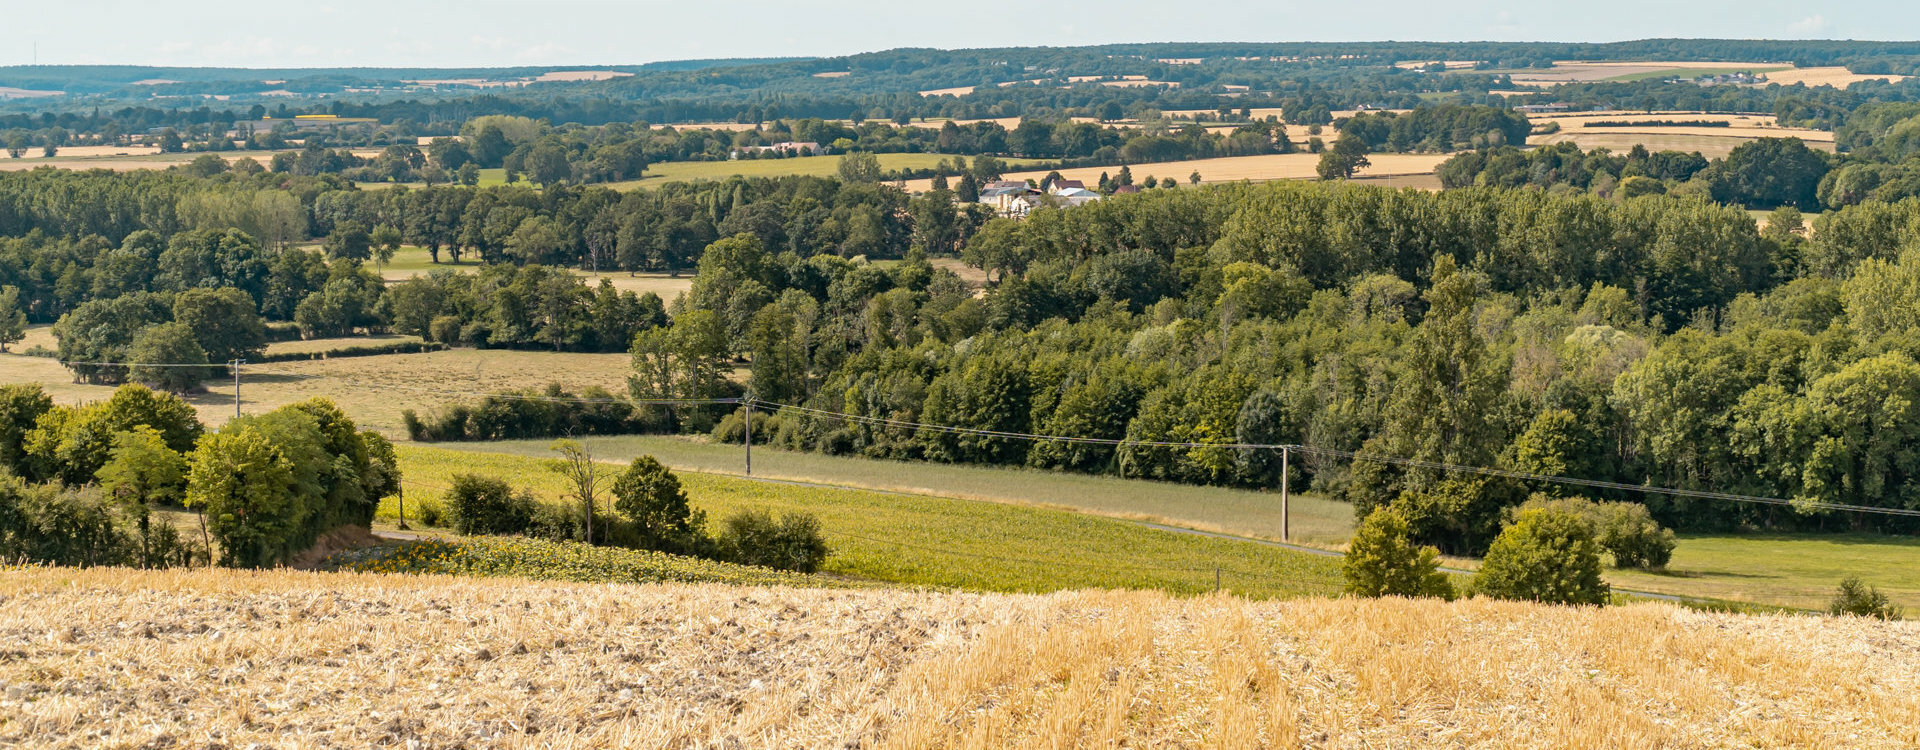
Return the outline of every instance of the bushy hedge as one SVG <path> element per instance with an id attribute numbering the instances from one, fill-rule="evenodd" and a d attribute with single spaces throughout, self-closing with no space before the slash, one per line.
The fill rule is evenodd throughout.
<path id="1" fill-rule="evenodd" d="M 402 341 L 368 345 L 348 346 L 313 352 L 290 352 L 268 353 L 249 360 L 253 362 L 266 363 L 323 360 L 335 358 L 425 353 L 447 350 L 447 346 L 442 343 L 418 341 Z"/>
<path id="2" fill-rule="evenodd" d="M 1499 599 L 1527 600 L 1556 604 L 1606 604 L 1611 589 L 1601 578 L 1600 549 L 1589 521 L 1573 513 L 1545 508 L 1521 511 L 1492 544 L 1473 583 L 1473 593 Z"/>
<path id="3" fill-rule="evenodd" d="M 67 489 L 52 485 L 32 485 L 0 470 L 0 560 L 22 560 L 64 566 L 120 565 L 153 568 L 191 565 L 207 558 L 207 550 L 169 524 L 151 522 L 144 506 L 109 502 L 96 488 Z"/>
<path id="4" fill-rule="evenodd" d="M 721 583 L 738 585 L 827 586 L 846 585 L 833 580 L 652 551 L 613 549 L 577 543 L 518 538 L 479 537 L 453 540 L 425 540 L 340 553 L 329 559 L 326 565 L 337 570 L 383 573 L 410 573 L 501 576 L 600 583 Z"/>
<path id="5" fill-rule="evenodd" d="M 641 434 L 670 431 L 671 423 L 663 409 L 637 406 L 604 388 L 593 387 L 576 394 L 554 383 L 541 390 L 530 389 L 489 395 L 474 404 L 453 404 L 422 415 L 410 409 L 403 412 L 403 422 L 411 439 L 418 442 L 477 441 L 562 436 Z"/>
<path id="6" fill-rule="evenodd" d="M 693 509 L 675 474 L 650 456 L 641 456 L 618 477 L 612 488 L 614 512 L 593 511 L 594 542 L 601 545 L 679 554 L 765 568 L 810 573 L 817 571 L 830 552 L 816 517 L 801 512 L 776 517 L 762 510 L 743 510 L 727 518 L 717 536 L 708 535 L 705 512 Z M 586 541 L 584 510 L 573 504 L 542 503 L 528 490 L 516 490 L 504 479 L 463 474 L 455 476 L 445 499 L 444 518 L 458 534 L 474 536 L 522 536 L 556 542 Z M 438 517 L 442 512 L 430 503 L 422 506 Z M 421 520 L 433 526 L 438 519 L 428 520 L 424 511 Z"/>
<path id="7" fill-rule="evenodd" d="M 1646 506 L 1628 502 L 1597 502 L 1581 498 L 1556 498 L 1535 494 L 1519 510 L 1546 509 L 1569 514 L 1581 519 L 1588 524 L 1600 548 L 1611 554 L 1616 568 L 1664 568 L 1670 560 L 1676 543 L 1673 531 L 1661 527 L 1652 517 Z"/>

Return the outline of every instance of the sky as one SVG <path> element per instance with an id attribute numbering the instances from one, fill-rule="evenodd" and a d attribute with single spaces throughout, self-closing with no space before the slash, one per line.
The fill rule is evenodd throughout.
<path id="1" fill-rule="evenodd" d="M 830 2 L 579 0 L 463 0 L 457 4 L 416 0 L 304 0 L 295 3 L 122 0 L 67 0 L 50 6 L 19 0 L 0 0 L 0 64 L 80 64 L 236 67 L 477 67 L 624 64 L 699 58 L 840 55 L 902 47 L 964 48 L 1037 45 L 1073 46 L 1120 42 L 1425 40 L 1430 41 L 1611 41 L 1655 37 L 1920 40 L 1920 16 L 1907 0 L 1738 0 L 1611 0 L 1601 3 L 1542 0 L 1360 0 L 1356 2 L 1277 0 L 838 0 Z"/>

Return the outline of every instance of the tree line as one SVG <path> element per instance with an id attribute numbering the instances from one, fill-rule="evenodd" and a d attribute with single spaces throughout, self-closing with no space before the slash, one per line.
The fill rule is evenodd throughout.
<path id="1" fill-rule="evenodd" d="M 1908 320 L 1920 257 L 1904 256 L 1920 201 L 1857 206 L 1822 217 L 1811 240 L 1777 224 L 1762 233 L 1744 212 L 1697 197 L 1647 196 L 1626 201 L 1478 187 L 1433 194 L 1339 185 L 1270 184 L 1149 193 L 985 226 L 964 252 L 995 281 L 985 295 L 915 258 L 886 270 L 852 267 L 823 287 L 769 258 L 753 236 L 726 239 L 705 254 L 685 312 L 635 341 L 635 396 L 713 397 L 742 392 L 719 373 L 737 355 L 752 362 L 746 392 L 760 399 L 865 417 L 995 431 L 1133 441 L 1120 447 L 881 426 L 795 411 L 759 417 L 754 436 L 785 447 L 884 458 L 1021 465 L 1204 483 L 1267 486 L 1277 483 L 1278 455 L 1225 445 L 1295 443 L 1340 451 L 1621 482 L 1794 498 L 1798 508 L 1600 493 L 1645 504 L 1661 522 L 1681 528 L 1908 528 L 1901 519 L 1822 510 L 1822 503 L 1912 509 L 1920 496 L 1920 466 L 1903 447 L 1920 427 L 1918 321 Z M 1361 461 L 1311 459 L 1293 465 L 1296 484 L 1405 516 L 1417 540 L 1454 552 L 1485 550 L 1507 509 L 1549 486 Z M 738 415 L 685 409 L 675 426 L 739 439 Z M 1148 442 L 1223 443 L 1223 448 L 1159 448 Z"/>

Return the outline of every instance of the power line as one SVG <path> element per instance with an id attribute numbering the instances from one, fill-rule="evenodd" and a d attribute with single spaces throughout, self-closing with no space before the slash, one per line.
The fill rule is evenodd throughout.
<path id="1" fill-rule="evenodd" d="M 1059 442 L 1125 447 L 1201 448 L 1239 450 L 1293 451 L 1346 459 L 1372 461 L 1450 472 L 1479 474 L 1520 480 L 1682 497 L 1795 507 L 1805 509 L 1876 514 L 1905 517 L 1920 517 L 1920 509 L 1879 507 L 1817 501 L 1795 501 L 1782 498 L 1654 486 L 1540 474 L 1383 455 L 1375 453 L 1345 451 L 1294 444 L 1210 443 L 1054 436 L 938 425 L 878 417 L 871 417 L 750 399 L 755 404 L 851 422 L 963 435 L 1042 442 Z"/>
<path id="2" fill-rule="evenodd" d="M 1792 507 L 1798 509 L 1874 514 L 1901 517 L 1920 517 L 1920 509 L 1881 507 L 1819 501 L 1798 501 L 1782 498 L 1635 484 L 1533 473 L 1293 444 L 1211 443 L 1049 435 L 951 426 L 880 417 L 866 416 L 767 401 L 751 397 L 727 398 L 576 398 L 503 392 L 482 393 L 380 382 L 379 387 L 453 396 L 559 403 L 658 405 L 709 405 L 732 404 L 755 405 L 855 423 L 987 438 L 1105 446 L 1233 450 L 1294 451 L 1355 461 L 1369 461 L 1448 472 L 1466 473 L 1528 481 L 1679 497 Z M 230 364 L 156 363 L 114 363 L 58 361 L 64 365 L 72 365 L 212 368 Z M 352 380 L 342 375 L 254 369 L 254 373 Z"/>

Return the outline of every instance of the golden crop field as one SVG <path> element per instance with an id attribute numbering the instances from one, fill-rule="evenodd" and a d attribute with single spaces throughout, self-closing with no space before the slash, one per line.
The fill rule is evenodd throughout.
<path id="1" fill-rule="evenodd" d="M 1320 155 L 1308 153 L 1296 153 L 1202 159 L 1129 165 L 1129 169 L 1137 181 L 1150 175 L 1157 178 L 1172 177 L 1185 186 L 1191 173 L 1198 171 L 1204 183 L 1317 178 L 1316 169 Z M 1452 154 L 1373 154 L 1369 157 L 1373 166 L 1360 170 L 1357 176 L 1370 177 L 1429 174 Z M 1103 172 L 1112 175 L 1118 173 L 1120 166 L 1074 168 L 1060 171 L 1063 176 L 1093 184 Z M 1049 174 L 1047 170 L 1008 172 L 1003 178 L 1010 180 L 1040 179 Z M 930 179 L 907 182 L 908 191 L 930 190 Z"/>
<path id="2" fill-rule="evenodd" d="M 604 585 L 340 573 L 33 569 L 0 574 L 0 745 L 66 747 L 206 746 L 583 747 L 1407 747 L 1514 748 L 1778 747 L 1877 748 L 1920 745 L 1920 624 L 1822 617 L 1709 614 L 1655 604 L 1595 609 L 1478 601 L 1308 599 L 1274 602 L 1102 590 L 1028 595 L 681 585 Z"/>
<path id="3" fill-rule="evenodd" d="M 1828 85 L 1838 88 L 1846 88 L 1857 82 L 1872 80 L 1886 80 L 1896 83 L 1905 80 L 1907 76 L 1884 74 L 1855 74 L 1843 67 L 1825 67 L 1797 68 L 1767 74 L 1769 82 L 1790 85 L 1800 83 L 1812 87 Z"/>
<path id="4" fill-rule="evenodd" d="M 103 169 L 122 171 L 149 169 L 164 169 L 187 164 L 207 153 L 200 152 L 160 153 L 157 148 L 141 146 L 120 147 L 62 147 L 54 158 L 42 157 L 39 149 L 30 150 L 22 159 L 0 158 L 0 171 L 23 171 L 45 166 L 76 170 Z M 231 162 L 243 158 L 251 158 L 265 167 L 279 151 L 230 151 L 214 154 Z M 357 156 L 365 158 L 377 156 L 382 148 L 355 148 L 349 150 Z"/>
<path id="5" fill-rule="evenodd" d="M 1635 145 L 1641 145 L 1651 151 L 1669 150 L 1700 153 L 1709 159 L 1724 157 L 1740 145 L 1754 141 L 1758 137 L 1647 132 L 1608 132 L 1614 130 L 1596 128 L 1564 132 L 1532 137 L 1529 142 L 1533 145 L 1547 145 L 1563 142 L 1574 142 L 1583 149 L 1608 148 L 1618 154 L 1626 153 Z M 1835 148 L 1831 141 L 1808 141 L 1809 148 L 1831 151 Z"/>

